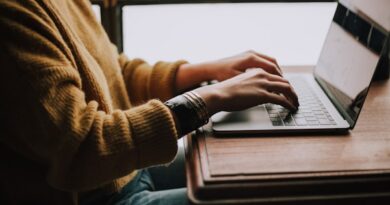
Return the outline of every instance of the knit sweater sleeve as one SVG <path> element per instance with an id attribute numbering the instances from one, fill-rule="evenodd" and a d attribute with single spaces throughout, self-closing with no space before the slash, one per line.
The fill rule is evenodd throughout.
<path id="1" fill-rule="evenodd" d="M 152 66 L 148 64 L 148 63 L 141 59 L 133 59 L 129 60 L 124 54 L 120 54 L 119 61 L 121 67 L 128 94 L 133 103 L 138 104 L 144 102 L 149 99 L 157 98 L 164 101 L 174 96 L 176 88 L 175 85 L 176 73 L 180 65 L 187 63 L 186 61 L 182 60 L 174 62 L 165 62 L 161 61 Z M 138 85 L 143 85 L 141 87 Z"/>
<path id="2" fill-rule="evenodd" d="M 176 154 L 177 148 L 177 135 L 172 117 L 168 109 L 159 100 L 152 100 L 145 104 L 128 110 L 117 110 L 111 113 L 101 111 L 98 102 L 93 100 L 87 101 L 82 88 L 82 82 L 79 73 L 72 62 L 70 52 L 64 44 L 63 40 L 50 24 L 50 19 L 45 17 L 35 1 L 27 1 L 26 5 L 21 6 L 15 1 L 1 1 L 0 6 L 0 30 L 2 34 L 0 45 L 2 49 L 0 56 L 1 77 L 2 85 L 8 86 L 1 90 L 23 91 L 18 93 L 1 93 L 9 109 L 1 115 L 9 116 L 8 124 L 14 126 L 6 129 L 13 129 L 11 137 L 2 135 L 2 141 L 24 156 L 42 164 L 47 167 L 46 176 L 48 183 L 58 189 L 73 191 L 87 190 L 98 187 L 128 174 L 134 170 L 156 164 L 166 163 L 172 160 Z"/>

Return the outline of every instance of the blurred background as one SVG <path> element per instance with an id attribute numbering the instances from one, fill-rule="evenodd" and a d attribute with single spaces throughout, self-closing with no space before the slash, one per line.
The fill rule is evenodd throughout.
<path id="1" fill-rule="evenodd" d="M 185 59 L 191 62 L 197 62 L 221 58 L 251 49 L 276 57 L 281 65 L 312 65 L 316 63 L 329 26 L 336 8 L 336 1 L 313 1 L 301 0 L 269 1 L 259 0 L 240 1 L 234 0 L 226 1 L 216 0 L 206 1 L 172 0 L 119 0 L 116 6 L 107 8 L 103 7 L 103 0 L 92 0 L 97 17 L 102 23 L 114 43 L 130 57 L 142 57 L 150 63 L 154 63 L 159 60 L 169 60 Z"/>

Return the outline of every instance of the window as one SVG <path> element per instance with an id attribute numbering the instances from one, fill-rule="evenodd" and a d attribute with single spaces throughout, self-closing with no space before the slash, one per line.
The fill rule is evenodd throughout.
<path id="1" fill-rule="evenodd" d="M 116 44 L 121 51 L 123 50 L 123 36 L 122 13 L 122 7 L 128 5 L 145 5 L 168 4 L 201 3 L 231 3 L 254 2 L 333 2 L 337 0 L 118 0 L 118 4 L 114 8 L 104 9 L 103 6 L 103 0 L 91 0 L 92 3 L 99 6 L 101 15 L 100 16 L 101 21 L 107 32 L 110 37 L 111 41 Z"/>

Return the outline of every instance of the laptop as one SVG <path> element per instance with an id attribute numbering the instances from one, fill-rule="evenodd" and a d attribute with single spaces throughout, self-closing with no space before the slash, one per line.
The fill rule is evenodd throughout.
<path id="1" fill-rule="evenodd" d="M 254 133 L 262 133 L 327 132 L 345 132 L 354 128 L 363 105 L 379 59 L 382 47 L 375 46 L 380 40 L 373 32 L 377 32 L 374 27 L 351 13 L 344 15 L 339 15 L 347 12 L 346 8 L 339 5 L 334 18 L 331 24 L 317 64 L 314 69 L 313 73 L 284 75 L 292 85 L 299 96 L 300 107 L 296 112 L 292 112 L 278 105 L 270 104 L 260 105 L 240 112 L 220 112 L 211 117 L 213 130 L 215 134 Z"/>

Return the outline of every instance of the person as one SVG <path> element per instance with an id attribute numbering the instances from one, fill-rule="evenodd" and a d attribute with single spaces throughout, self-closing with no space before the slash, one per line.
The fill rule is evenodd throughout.
<path id="1" fill-rule="evenodd" d="M 268 102 L 279 104 L 290 109 L 295 109 L 299 106 L 297 97 L 289 82 L 284 78 L 275 59 L 252 51 L 219 60 L 193 64 L 181 60 L 176 62 L 159 62 L 152 66 L 140 59 L 129 59 L 112 45 L 102 27 L 96 20 L 88 0 L 13 0 L 0 0 L 0 67 L 1 98 L 0 103 L 1 116 L 0 131 L 0 204 L 187 204 L 183 160 L 179 155 L 173 163 L 178 150 L 177 139 L 207 122 L 209 117 L 220 111 L 237 111 Z M 185 91 L 208 80 L 219 80 L 216 84 L 196 88 L 190 92 Z"/>

